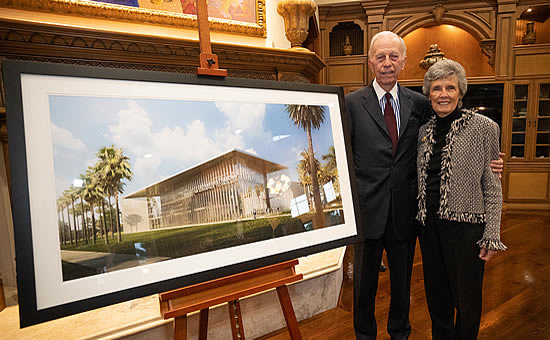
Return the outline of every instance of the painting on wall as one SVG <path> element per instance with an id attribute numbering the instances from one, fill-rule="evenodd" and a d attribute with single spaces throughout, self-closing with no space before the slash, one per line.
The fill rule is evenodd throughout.
<path id="1" fill-rule="evenodd" d="M 29 62 L 6 61 L 3 65 L 9 124 L 10 165 L 23 171 L 13 172 L 12 183 L 17 259 L 18 287 L 20 294 L 21 325 L 25 326 L 146 295 L 161 292 L 310 254 L 350 243 L 358 237 L 354 177 L 342 88 L 316 85 L 239 79 L 215 79 L 169 73 L 97 68 Z"/>
<path id="2" fill-rule="evenodd" d="M 4 6 L 36 10 L 42 10 L 58 12 L 74 15 L 80 15 L 106 18 L 116 20 L 126 20 L 138 22 L 176 25 L 180 27 L 197 28 L 195 0 L 52 0 L 23 0 L 15 2 L 4 0 L 0 0 L 0 6 Z M 265 9 L 265 0 L 211 0 L 207 2 L 210 25 L 211 30 L 216 31 L 266 37 Z"/>

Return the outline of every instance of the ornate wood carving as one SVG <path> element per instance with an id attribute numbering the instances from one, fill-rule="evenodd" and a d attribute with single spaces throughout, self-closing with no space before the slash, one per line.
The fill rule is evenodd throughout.
<path id="1" fill-rule="evenodd" d="M 196 68 L 200 51 L 198 42 L 184 39 L 179 40 L 142 36 L 127 35 L 118 33 L 99 32 L 74 28 L 54 27 L 37 24 L 8 22 L 0 21 L 0 56 L 11 58 L 80 64 L 86 65 L 187 73 L 194 73 Z M 312 80 L 325 65 L 313 52 L 272 49 L 266 48 L 214 43 L 211 50 L 218 55 L 220 63 L 228 70 L 230 76 L 244 76 L 248 78 L 269 79 L 277 79 L 277 72 L 287 72 L 299 74 L 308 81 Z"/>
<path id="2" fill-rule="evenodd" d="M 424 69 L 429 69 L 432 65 L 441 60 L 448 59 L 444 57 L 445 53 L 440 50 L 438 46 L 438 44 L 432 44 L 428 50 L 426 54 L 423 59 L 419 62 L 419 66 Z"/>
<path id="3" fill-rule="evenodd" d="M 313 0 L 280 0 L 277 6 L 277 13 L 284 18 L 286 38 L 291 42 L 291 47 L 297 49 L 303 48 L 302 44 L 308 36 L 309 28 L 309 17 L 316 12 L 317 6 Z"/>
<path id="4" fill-rule="evenodd" d="M 492 66 L 496 65 L 495 64 L 495 59 L 496 43 L 496 39 L 484 39 L 479 42 L 481 48 L 483 53 L 489 57 L 488 63 Z"/>
<path id="5" fill-rule="evenodd" d="M 448 10 L 443 6 L 444 5 L 438 4 L 432 9 L 432 13 L 434 16 L 434 21 L 436 24 L 440 24 L 442 22 L 444 13 Z"/>

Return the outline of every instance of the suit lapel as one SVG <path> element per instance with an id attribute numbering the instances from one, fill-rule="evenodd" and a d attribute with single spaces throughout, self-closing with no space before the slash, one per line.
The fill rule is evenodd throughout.
<path id="1" fill-rule="evenodd" d="M 400 114 L 400 125 L 399 136 L 402 136 L 407 127 L 408 122 L 410 117 L 413 105 L 413 101 L 405 92 L 402 87 L 398 85 L 399 87 Z"/>
<path id="2" fill-rule="evenodd" d="M 380 129 L 384 131 L 386 135 L 390 138 L 389 132 L 388 132 L 384 118 L 379 103 L 376 93 L 373 87 L 372 83 L 364 89 L 366 90 L 364 95 L 363 106 L 367 112 L 372 118 L 374 122 L 378 125 Z"/>

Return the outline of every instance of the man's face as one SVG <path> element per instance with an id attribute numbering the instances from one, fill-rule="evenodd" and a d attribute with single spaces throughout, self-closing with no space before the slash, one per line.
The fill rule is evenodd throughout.
<path id="1" fill-rule="evenodd" d="M 404 67 L 405 66 L 406 58 L 402 53 L 400 41 L 395 38 L 382 36 L 376 39 L 373 45 L 368 62 L 371 69 L 375 72 L 376 80 L 381 87 L 386 91 L 390 91 L 397 81 L 399 74 Z"/>

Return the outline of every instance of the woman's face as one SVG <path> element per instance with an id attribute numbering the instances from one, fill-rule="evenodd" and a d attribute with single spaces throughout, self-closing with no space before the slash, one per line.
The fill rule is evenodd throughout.
<path id="1" fill-rule="evenodd" d="M 458 104 L 460 97 L 460 93 L 458 83 L 458 79 L 456 75 L 453 75 L 448 77 L 433 81 L 430 88 L 429 97 L 433 109 L 439 117 L 445 117 L 454 111 Z"/>

